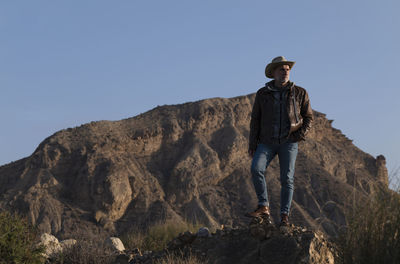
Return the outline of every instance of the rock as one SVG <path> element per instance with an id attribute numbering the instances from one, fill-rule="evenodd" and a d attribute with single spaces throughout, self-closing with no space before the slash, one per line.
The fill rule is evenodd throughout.
<path id="1" fill-rule="evenodd" d="M 335 262 L 335 256 L 334 258 L 335 253 L 333 247 L 330 247 L 329 243 L 327 241 L 322 233 L 313 233 L 312 239 L 311 240 L 309 244 L 307 244 L 308 248 L 306 248 L 307 252 L 306 257 L 305 255 L 303 259 L 309 260 L 305 263 L 314 264 L 334 264 Z"/>
<path id="2" fill-rule="evenodd" d="M 197 236 L 189 231 L 187 231 L 185 232 L 184 233 L 179 235 L 178 238 L 183 244 L 189 244 L 193 242 L 193 241 L 196 237 Z"/>
<path id="3" fill-rule="evenodd" d="M 115 237 L 110 237 L 106 239 L 105 244 L 113 251 L 121 252 L 125 251 L 125 248 L 122 242 L 119 238 Z"/>
<path id="4" fill-rule="evenodd" d="M 120 254 L 118 255 L 117 255 L 113 263 L 111 264 L 129 264 L 129 263 L 131 259 L 130 255 L 126 254 Z"/>
<path id="5" fill-rule="evenodd" d="M 275 226 L 271 222 L 269 217 L 255 217 L 257 218 L 252 218 L 252 219 L 249 225 L 250 234 L 255 238 L 261 240 L 267 239 L 271 237 L 273 233 L 273 232 L 277 232 L 277 230 Z"/>
<path id="6" fill-rule="evenodd" d="M 134 248 L 136 249 L 131 250 L 130 254 L 131 252 L 131 254 L 137 256 L 135 255 L 142 256 L 141 250 L 138 248 Z"/>
<path id="7" fill-rule="evenodd" d="M 233 228 L 230 226 L 224 226 L 223 229 L 224 230 L 226 234 L 230 234 L 232 232 Z"/>
<path id="8" fill-rule="evenodd" d="M 334 264 L 335 260 L 335 252 L 334 248 L 321 232 L 312 232 L 303 227 L 292 225 L 286 227 L 288 231 L 283 234 L 278 227 L 260 219 L 252 219 L 248 228 L 238 228 L 231 232 L 220 235 L 223 229 L 218 229 L 215 236 L 207 237 L 202 237 L 198 236 L 192 243 L 184 245 L 185 247 L 165 250 L 164 252 L 170 254 L 174 253 L 193 254 L 199 259 L 206 259 L 208 263 L 250 264 L 259 263 L 281 263 L 304 264 Z M 138 256 L 133 259 L 131 263 L 153 263 L 160 260 L 160 252 L 151 252 L 142 257 Z M 179 238 L 182 234 L 173 240 L 182 242 Z"/>
<path id="9" fill-rule="evenodd" d="M 68 239 L 60 241 L 60 245 L 63 251 L 64 249 L 65 251 L 65 249 L 73 247 L 75 244 L 76 246 L 77 241 L 74 239 Z"/>
<path id="10" fill-rule="evenodd" d="M 208 228 L 206 227 L 200 227 L 197 233 L 198 238 L 199 237 L 211 237 L 211 234 Z"/>
<path id="11" fill-rule="evenodd" d="M 250 230 L 251 235 L 256 238 L 260 240 L 262 240 L 266 238 L 266 233 L 263 227 L 257 226 L 253 226 Z"/>
<path id="12" fill-rule="evenodd" d="M 168 249 L 173 250 L 180 249 L 186 246 L 191 244 L 196 238 L 196 235 L 188 231 L 177 235 L 179 236 L 175 238 L 168 243 L 167 246 Z"/>
<path id="13" fill-rule="evenodd" d="M 379 155 L 376 157 L 377 175 L 377 179 L 384 183 L 386 185 L 390 184 L 389 183 L 388 180 L 389 180 L 387 167 L 386 166 L 386 160 L 384 156 L 383 155 Z"/>
<path id="14" fill-rule="evenodd" d="M 174 238 L 174 239 L 169 242 L 168 241 L 167 247 L 169 250 L 173 250 L 181 248 L 184 244 L 183 245 L 182 241 L 177 238 Z M 145 252 L 144 253 L 145 255 Z"/>
<path id="15" fill-rule="evenodd" d="M 45 233 L 41 235 L 40 240 L 40 244 L 45 246 L 45 250 L 44 254 L 46 258 L 52 257 L 53 256 L 61 252 L 62 250 L 62 248 L 57 238 L 51 234 Z"/>

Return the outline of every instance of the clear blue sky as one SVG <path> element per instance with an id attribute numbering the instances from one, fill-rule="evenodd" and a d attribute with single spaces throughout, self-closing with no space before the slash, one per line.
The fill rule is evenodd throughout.
<path id="1" fill-rule="evenodd" d="M 0 132 L 0 164 L 4 164 L 30 155 L 41 141 L 59 130 L 98 120 L 117 120 L 137 115 L 159 105 L 181 103 L 214 97 L 232 97 L 256 92 L 267 80 L 264 75 L 264 67 L 273 57 L 281 55 L 296 62 L 290 79 L 308 90 L 313 109 L 327 114 L 328 119 L 335 119 L 333 125 L 347 135 L 361 149 L 373 155 L 384 154 L 387 158 L 389 172 L 400 165 L 400 89 L 397 78 L 400 71 L 400 4 L 398 0 L 384 1 L 297 1 L 243 1 L 225 0 L 201 1 L 77 0 L 59 1 L 58 0 L 0 1 L 0 116 L 2 124 Z"/>

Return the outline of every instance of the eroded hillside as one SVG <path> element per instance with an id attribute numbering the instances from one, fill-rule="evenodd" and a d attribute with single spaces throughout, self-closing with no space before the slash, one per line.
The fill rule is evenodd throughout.
<path id="1" fill-rule="evenodd" d="M 31 156 L 0 167 L 0 207 L 19 211 L 24 214 L 43 231 L 62 237 L 66 237 L 81 230 L 106 231 L 120 233 L 135 226 L 142 226 L 168 219 L 179 221 L 183 219 L 201 222 L 210 226 L 228 225 L 241 226 L 249 221 L 242 215 L 257 206 L 250 173 L 250 159 L 247 154 L 250 116 L 255 94 L 231 98 L 215 98 L 182 104 L 161 106 L 135 117 L 118 121 L 101 121 L 59 131 L 42 142 Z M 375 158 L 359 149 L 326 119 L 324 114 L 314 111 L 315 121 L 307 141 L 300 143 L 295 176 L 295 190 L 291 216 L 292 222 L 315 229 L 321 229 L 333 236 L 345 224 L 344 209 L 355 195 L 362 196 L 372 191 L 374 183 L 387 185 L 387 173 L 383 156 Z M 266 172 L 273 217 L 278 221 L 280 188 L 278 162 L 274 160 Z"/>

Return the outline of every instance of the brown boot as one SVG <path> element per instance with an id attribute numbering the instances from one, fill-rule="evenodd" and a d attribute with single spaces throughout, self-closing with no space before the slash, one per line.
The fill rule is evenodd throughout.
<path id="1" fill-rule="evenodd" d="M 289 226 L 289 224 L 288 215 L 284 213 L 281 214 L 281 219 L 280 226 Z"/>
<path id="2" fill-rule="evenodd" d="M 259 205 L 257 209 L 251 212 L 245 214 L 245 216 L 250 217 L 257 217 L 268 216 L 269 218 L 270 214 L 269 207 L 265 206 L 261 206 Z"/>

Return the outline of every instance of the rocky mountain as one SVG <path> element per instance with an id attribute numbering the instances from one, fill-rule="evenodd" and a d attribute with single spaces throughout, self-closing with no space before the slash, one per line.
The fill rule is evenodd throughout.
<path id="1" fill-rule="evenodd" d="M 163 105 L 134 117 L 118 121 L 101 121 L 59 131 L 42 142 L 31 156 L 0 167 L 0 208 L 18 211 L 26 216 L 44 232 L 51 233 L 61 238 L 83 231 L 122 233 L 136 226 L 144 226 L 164 220 L 180 221 L 185 220 L 200 222 L 209 226 L 240 226 L 248 224 L 248 220 L 243 216 L 246 211 L 254 209 L 257 203 L 250 175 L 251 160 L 247 154 L 250 116 L 255 94 L 230 98 L 215 98 L 175 105 Z M 294 198 L 290 220 L 297 225 L 302 225 L 314 230 L 322 230 L 334 236 L 345 223 L 344 210 L 351 205 L 354 197 L 366 197 L 377 184 L 387 186 L 388 178 L 384 156 L 375 158 L 359 149 L 339 130 L 332 127 L 332 120 L 327 120 L 324 114 L 314 111 L 315 121 L 307 141 L 300 143 L 296 165 Z M 266 173 L 272 216 L 278 222 L 280 188 L 278 162 L 274 159 Z"/>

